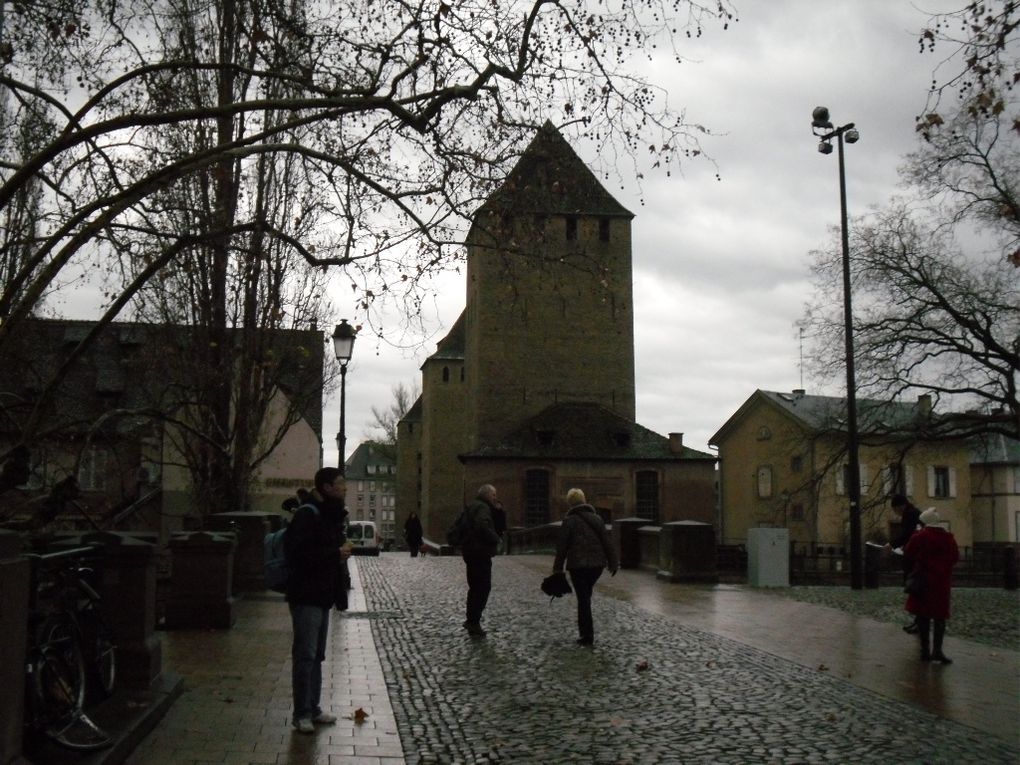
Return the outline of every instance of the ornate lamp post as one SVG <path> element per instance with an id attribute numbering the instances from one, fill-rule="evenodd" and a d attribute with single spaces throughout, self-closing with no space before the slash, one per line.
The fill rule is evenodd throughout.
<path id="1" fill-rule="evenodd" d="M 841 215 L 842 261 L 843 275 L 845 355 L 847 386 L 847 438 L 848 472 L 846 483 L 849 502 L 851 588 L 860 590 L 863 585 L 863 569 L 861 523 L 860 470 L 859 458 L 851 292 L 844 154 L 844 143 L 854 144 L 859 140 L 859 134 L 852 122 L 838 127 L 833 126 L 827 108 L 819 106 L 814 109 L 812 115 L 812 131 L 820 140 L 818 152 L 829 155 L 832 151 L 831 139 L 835 138 L 837 142 Z"/>
<path id="2" fill-rule="evenodd" d="M 356 337 L 356 331 L 345 319 L 341 319 L 341 323 L 335 327 L 332 337 L 336 358 L 340 364 L 341 378 L 340 416 L 339 431 L 336 438 L 338 450 L 338 467 L 342 473 L 345 469 L 345 445 L 346 441 L 345 418 L 345 386 L 347 366 L 351 358 Z"/>

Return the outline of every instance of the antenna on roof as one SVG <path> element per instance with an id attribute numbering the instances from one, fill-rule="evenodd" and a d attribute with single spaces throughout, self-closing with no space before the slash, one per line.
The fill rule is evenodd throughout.
<path id="1" fill-rule="evenodd" d="M 800 388 L 804 390 L 803 367 L 804 363 L 803 356 L 803 345 L 804 331 L 803 327 L 799 327 L 799 334 L 800 358 L 799 364 L 800 382 Z"/>

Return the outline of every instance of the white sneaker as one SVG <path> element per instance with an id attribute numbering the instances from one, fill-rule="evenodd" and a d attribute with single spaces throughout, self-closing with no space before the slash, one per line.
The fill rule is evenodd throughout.
<path id="1" fill-rule="evenodd" d="M 331 713 L 321 712 L 312 718 L 312 723 L 320 725 L 331 725 L 336 723 L 337 717 Z"/>
<path id="2" fill-rule="evenodd" d="M 293 727 L 297 732 L 307 734 L 313 733 L 315 729 L 312 720 L 308 718 L 301 718 L 293 721 Z"/>

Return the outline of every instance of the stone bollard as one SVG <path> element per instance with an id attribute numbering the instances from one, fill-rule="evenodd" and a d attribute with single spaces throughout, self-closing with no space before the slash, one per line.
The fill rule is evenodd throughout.
<path id="1" fill-rule="evenodd" d="M 612 527 L 612 541 L 618 554 L 621 568 L 639 568 L 641 564 L 641 554 L 639 529 L 650 524 L 651 520 L 638 518 L 622 518 L 614 520 Z"/>
<path id="2" fill-rule="evenodd" d="M 205 526 L 207 531 L 234 531 L 237 535 L 237 547 L 234 555 L 233 592 L 251 592 L 264 591 L 266 587 L 263 571 L 264 557 L 264 537 L 270 532 L 272 519 L 280 516 L 270 513 L 247 511 L 239 511 L 214 514 L 207 517 Z"/>
<path id="3" fill-rule="evenodd" d="M 673 582 L 718 583 L 719 579 L 717 568 L 715 531 L 711 524 L 693 521 L 676 521 L 662 525 L 660 532 L 659 568 L 656 575 L 658 579 Z"/>
<path id="4" fill-rule="evenodd" d="M 162 673 L 162 644 L 155 630 L 156 589 L 155 546 L 124 534 L 109 532 L 98 532 L 83 535 L 81 541 L 86 544 L 99 544 L 102 563 L 100 591 L 104 613 L 116 640 L 117 652 L 117 683 L 119 687 L 131 690 L 149 690 L 160 680 Z"/>
<path id="5" fill-rule="evenodd" d="M 170 586 L 165 609 L 165 629 L 200 628 L 230 629 L 236 620 L 232 590 L 234 555 L 237 543 L 234 535 L 203 532 L 191 532 L 175 535 L 169 542 L 172 562 Z"/>
<path id="6" fill-rule="evenodd" d="M 0 765 L 21 762 L 24 708 L 25 670 L 30 578 L 30 563 L 21 553 L 21 536 L 14 531 L 0 530 L 0 709 L 4 710 L 0 717 Z"/>

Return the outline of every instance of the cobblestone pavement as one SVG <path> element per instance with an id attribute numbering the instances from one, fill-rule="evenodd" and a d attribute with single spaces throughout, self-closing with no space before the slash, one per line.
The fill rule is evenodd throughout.
<path id="1" fill-rule="evenodd" d="M 947 634 L 957 637 L 1009 650 L 1020 651 L 1020 591 L 1010 591 L 1000 588 L 954 588 L 951 597 L 951 617 L 948 622 Z M 791 598 L 800 601 L 839 609 L 858 616 L 863 616 L 889 623 L 904 624 L 910 619 L 904 610 L 905 597 L 900 588 L 886 587 L 875 589 L 853 590 L 847 587 L 798 586 L 775 592 L 774 596 Z"/>
<path id="2" fill-rule="evenodd" d="M 620 765 L 663 765 L 673 763 L 1017 763 L 1020 750 L 1005 741 L 726 638 L 683 625 L 630 603 L 595 594 L 596 648 L 576 647 L 575 604 L 570 597 L 550 603 L 538 590 L 541 574 L 507 556 L 494 560 L 494 587 L 484 621 L 489 637 L 471 640 L 461 628 L 465 587 L 461 559 L 386 555 L 377 560 L 359 560 L 373 624 L 375 639 L 407 763 L 601 763 Z"/>

